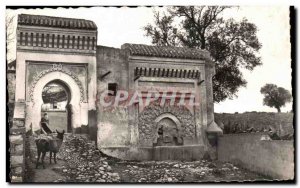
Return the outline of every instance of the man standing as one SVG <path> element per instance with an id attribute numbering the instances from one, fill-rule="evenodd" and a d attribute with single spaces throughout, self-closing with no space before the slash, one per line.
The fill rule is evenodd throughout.
<path id="1" fill-rule="evenodd" d="M 50 128 L 49 127 L 49 120 L 48 115 L 46 112 L 43 117 L 41 119 L 41 127 L 42 133 L 47 134 L 51 134 L 52 132 Z"/>

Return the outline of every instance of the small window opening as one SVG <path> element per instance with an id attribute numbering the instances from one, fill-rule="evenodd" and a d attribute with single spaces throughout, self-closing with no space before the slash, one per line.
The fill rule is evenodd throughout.
<path id="1" fill-rule="evenodd" d="M 117 83 L 108 83 L 108 90 L 111 91 L 113 92 L 111 94 L 111 92 L 107 95 L 112 96 L 116 96 L 117 88 Z"/>

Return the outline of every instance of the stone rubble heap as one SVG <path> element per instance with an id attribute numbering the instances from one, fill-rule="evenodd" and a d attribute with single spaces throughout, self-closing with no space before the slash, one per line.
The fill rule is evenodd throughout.
<path id="1" fill-rule="evenodd" d="M 188 162 L 174 161 L 159 161 L 137 162 L 127 162 L 125 161 L 114 164 L 117 168 L 123 168 L 119 172 L 122 177 L 122 181 L 127 182 L 152 182 L 165 183 L 188 182 L 200 182 L 223 181 L 230 181 L 251 180 L 265 178 L 255 174 L 241 169 L 230 163 L 223 163 L 211 162 L 204 160 L 199 161 Z"/>
<path id="2" fill-rule="evenodd" d="M 108 163 L 106 157 L 102 156 L 98 149 L 96 149 L 95 145 L 90 141 L 82 135 L 67 135 L 61 148 L 58 154 L 58 159 L 66 160 L 66 164 L 59 168 L 53 169 L 58 171 L 67 177 L 66 182 L 119 182 L 120 178 L 118 173 L 113 173 L 111 168 Z M 62 180 L 57 180 L 57 182 L 64 181 Z"/>

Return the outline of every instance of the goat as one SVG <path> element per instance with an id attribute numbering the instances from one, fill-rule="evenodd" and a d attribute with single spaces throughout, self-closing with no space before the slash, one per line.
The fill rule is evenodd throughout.
<path id="1" fill-rule="evenodd" d="M 51 165 L 52 153 L 54 153 L 54 160 L 55 164 L 57 163 L 56 158 L 56 154 L 59 150 L 62 144 L 65 131 L 63 129 L 63 132 L 61 133 L 56 130 L 57 134 L 57 136 L 56 138 L 52 137 L 40 138 L 34 141 L 36 142 L 38 156 L 36 164 L 36 168 L 38 168 L 39 160 L 42 153 L 42 155 L 41 159 L 43 167 L 45 170 L 44 159 L 44 158 L 47 152 L 50 152 L 50 163 Z"/>

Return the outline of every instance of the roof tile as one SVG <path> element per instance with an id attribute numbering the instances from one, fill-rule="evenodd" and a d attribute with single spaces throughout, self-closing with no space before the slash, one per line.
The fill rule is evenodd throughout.
<path id="1" fill-rule="evenodd" d="M 121 48 L 127 50 L 128 50 L 131 55 L 141 56 L 162 57 L 170 58 L 189 59 L 206 59 L 210 58 L 209 54 L 206 50 L 202 50 L 189 48 L 182 47 L 166 46 L 153 46 L 141 44 L 133 44 L 125 43 L 127 44 L 123 44 Z"/>
<path id="2" fill-rule="evenodd" d="M 95 30 L 97 30 L 97 26 L 96 25 L 93 21 L 81 19 L 66 18 L 58 17 L 46 16 L 38 15 L 20 14 L 18 17 L 18 24 L 21 25 L 41 26 L 48 27 L 64 28 L 73 29 Z"/>

